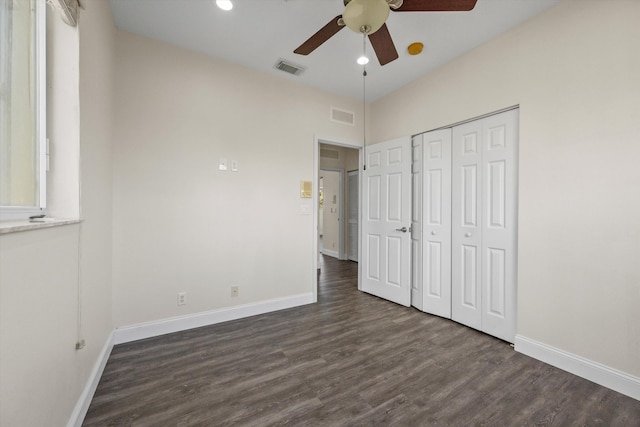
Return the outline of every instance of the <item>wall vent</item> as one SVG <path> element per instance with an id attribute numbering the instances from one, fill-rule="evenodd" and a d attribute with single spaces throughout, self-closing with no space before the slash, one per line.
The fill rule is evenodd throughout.
<path id="1" fill-rule="evenodd" d="M 348 111 L 335 108 L 336 107 L 331 107 L 330 116 L 330 120 L 336 122 L 353 126 L 355 122 L 355 113 Z"/>
<path id="2" fill-rule="evenodd" d="M 338 160 L 339 158 L 339 151 L 330 149 L 321 148 L 320 151 L 320 157 Z"/>
<path id="3" fill-rule="evenodd" d="M 282 71 L 296 76 L 301 74 L 306 69 L 303 67 L 284 60 L 280 59 L 275 63 L 275 68 Z"/>

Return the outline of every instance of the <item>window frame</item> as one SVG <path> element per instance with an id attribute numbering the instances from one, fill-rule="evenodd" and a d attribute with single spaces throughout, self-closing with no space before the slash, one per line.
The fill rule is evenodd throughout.
<path id="1" fill-rule="evenodd" d="M 35 95 L 36 99 L 35 124 L 35 135 L 36 141 L 35 146 L 37 163 L 36 174 L 37 189 L 36 206 L 0 206 L 0 220 L 20 220 L 27 219 L 31 216 L 47 214 L 47 185 L 48 153 L 47 132 L 46 123 L 47 119 L 46 98 L 46 10 L 46 0 L 34 0 L 35 48 Z"/>

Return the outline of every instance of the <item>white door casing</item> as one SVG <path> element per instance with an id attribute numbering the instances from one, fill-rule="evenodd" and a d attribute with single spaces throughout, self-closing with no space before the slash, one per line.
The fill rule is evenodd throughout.
<path id="1" fill-rule="evenodd" d="M 422 209 L 423 187 L 422 183 L 423 179 L 422 169 L 423 167 L 423 135 L 417 135 L 412 138 L 412 199 L 411 232 L 411 305 L 423 311 L 423 279 L 422 242 L 423 236 L 422 229 L 423 213 Z"/>
<path id="2" fill-rule="evenodd" d="M 451 318 L 451 146 L 452 132 L 451 128 L 429 132 L 423 135 L 423 154 L 424 184 L 422 211 L 423 209 L 423 257 L 419 260 L 423 267 L 423 311 L 447 318 Z"/>
<path id="3" fill-rule="evenodd" d="M 362 255 L 360 261 L 363 265 L 362 290 L 372 294 L 408 307 L 411 301 L 410 277 L 411 273 L 411 236 L 409 230 L 411 223 L 411 137 L 403 137 L 393 140 L 374 144 L 366 148 L 366 168 L 363 173 L 362 216 Z"/>

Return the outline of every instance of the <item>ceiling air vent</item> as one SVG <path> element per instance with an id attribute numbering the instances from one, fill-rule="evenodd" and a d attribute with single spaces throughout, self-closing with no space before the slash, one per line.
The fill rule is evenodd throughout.
<path id="1" fill-rule="evenodd" d="M 279 59 L 275 65 L 275 68 L 290 74 L 296 75 L 296 76 L 301 74 L 305 69 L 304 67 L 300 66 L 284 60 L 283 59 Z"/>

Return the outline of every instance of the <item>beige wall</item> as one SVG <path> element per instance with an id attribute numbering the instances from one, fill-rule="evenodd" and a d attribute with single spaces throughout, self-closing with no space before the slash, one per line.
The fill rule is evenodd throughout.
<path id="1" fill-rule="evenodd" d="M 81 211 L 83 222 L 80 227 L 82 299 L 82 323 L 79 334 L 85 339 L 87 347 L 81 352 L 82 358 L 78 371 L 78 383 L 84 385 L 100 351 L 104 346 L 113 329 L 112 302 L 112 169 L 114 68 L 115 44 L 115 29 L 108 1 L 83 2 L 79 21 L 80 45 L 80 74 L 79 85 L 80 101 Z"/>
<path id="2" fill-rule="evenodd" d="M 51 42 L 61 41 L 54 35 L 59 34 L 67 44 L 67 52 L 76 52 L 67 65 L 79 67 L 80 79 L 78 88 L 78 74 L 50 74 L 49 87 L 56 86 L 57 90 L 49 92 L 55 106 L 68 105 L 68 109 L 59 108 L 49 121 L 63 120 L 65 126 L 57 122 L 60 134 L 78 135 L 82 158 L 81 171 L 83 223 L 53 228 L 0 235 L 0 410 L 0 426 L 63 426 L 68 423 L 93 368 L 113 329 L 111 317 L 111 116 L 113 24 L 108 2 L 84 2 L 79 28 L 68 27 L 50 11 Z M 71 137 L 61 147 L 65 153 L 78 152 L 78 138 Z M 54 98 L 75 93 L 75 105 Z M 81 324 L 78 315 L 78 274 L 81 288 Z M 79 351 L 74 350 L 78 338 L 86 339 L 86 347 Z M 75 209 L 77 213 L 77 180 L 75 186 Z M 71 194 L 74 187 L 62 189 Z M 75 161 L 74 169 L 78 170 L 77 155 Z"/>
<path id="3" fill-rule="evenodd" d="M 272 299 L 312 293 L 314 228 L 312 199 L 300 199 L 300 180 L 314 180 L 314 134 L 344 140 L 359 141 L 359 129 L 329 121 L 330 106 L 358 112 L 362 110 L 359 102 L 318 91 L 283 78 L 266 75 L 126 32 L 119 32 L 117 39 L 117 75 L 114 174 L 114 316 L 118 327 Z M 218 171 L 220 157 L 238 161 L 239 172 Z M 176 294 L 187 291 L 187 305 L 177 307 Z M 230 298 L 231 285 L 239 285 L 239 298 Z M 301 215 L 302 204 L 309 204 L 309 215 Z"/>
<path id="4" fill-rule="evenodd" d="M 50 169 L 47 175 L 47 210 L 49 216 L 59 218 L 76 218 L 80 216 L 79 197 L 79 186 L 80 172 L 78 167 L 80 138 L 79 77 L 80 70 L 79 57 L 79 32 L 77 27 L 72 27 L 61 22 L 58 12 L 47 6 L 47 136 L 50 146 Z"/>
<path id="5" fill-rule="evenodd" d="M 640 198 L 637 186 L 640 176 L 637 162 L 640 157 L 640 26 L 636 24 L 640 11 L 640 1 L 625 1 L 565 0 L 539 16 L 375 103 L 372 107 L 373 140 L 384 140 L 403 135 L 418 133 L 517 104 L 520 108 L 518 313 L 518 334 L 636 376 L 640 375 L 640 310 L 636 307 L 640 297 Z"/>

